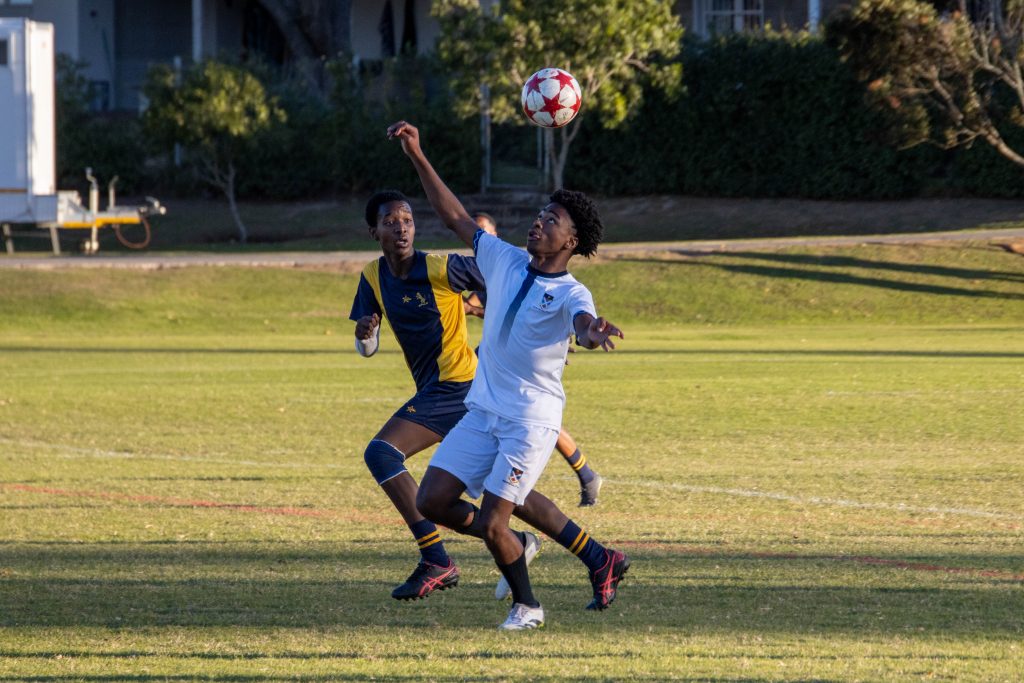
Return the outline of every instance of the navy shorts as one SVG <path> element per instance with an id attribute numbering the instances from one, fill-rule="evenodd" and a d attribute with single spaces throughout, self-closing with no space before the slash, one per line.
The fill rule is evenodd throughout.
<path id="1" fill-rule="evenodd" d="M 420 390 L 395 413 L 395 417 L 419 424 L 443 437 L 460 421 L 467 411 L 464 401 L 473 382 L 438 382 L 429 385 Z"/>

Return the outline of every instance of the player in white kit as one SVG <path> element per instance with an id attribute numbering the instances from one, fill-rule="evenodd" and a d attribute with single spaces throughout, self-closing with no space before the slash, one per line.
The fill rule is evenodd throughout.
<path id="1" fill-rule="evenodd" d="M 620 329 L 597 315 L 590 292 L 565 269 L 573 253 L 589 256 L 595 252 L 603 229 L 594 204 L 583 194 L 559 189 L 541 211 L 529 231 L 526 252 L 480 230 L 459 201 L 433 169 L 420 147 L 418 129 L 403 121 L 388 127 L 388 138 L 398 138 L 416 170 L 431 205 L 447 227 L 473 248 L 489 294 L 477 373 L 465 402 L 469 411 L 441 443 L 421 482 L 416 504 L 424 517 L 458 530 L 478 528 L 512 592 L 513 606 L 501 629 L 514 630 L 542 627 L 545 613 L 532 593 L 523 544 L 508 526 L 513 512 L 572 551 L 588 566 L 594 596 L 587 609 L 604 609 L 615 599 L 617 587 L 631 563 L 623 553 L 600 545 L 550 502 L 541 514 L 524 514 L 522 506 L 544 468 L 558 438 L 565 399 L 561 379 L 571 334 L 581 348 L 613 350 L 612 337 L 624 337 Z M 479 510 L 460 498 L 463 491 L 471 497 L 484 496 Z"/>

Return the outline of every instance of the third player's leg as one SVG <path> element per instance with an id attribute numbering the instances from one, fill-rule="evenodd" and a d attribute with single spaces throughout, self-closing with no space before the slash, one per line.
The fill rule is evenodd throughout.
<path id="1" fill-rule="evenodd" d="M 367 448 L 367 463 L 378 480 L 384 479 L 380 486 L 402 516 L 407 525 L 411 525 L 424 519 L 415 506 L 418 487 L 413 477 L 406 469 L 404 463 L 405 459 L 437 443 L 442 439 L 439 435 L 423 426 L 397 417 L 391 417 L 370 443 L 381 442 L 393 448 L 396 452 L 388 452 L 384 446 L 378 446 L 379 454 L 371 454 L 371 448 Z M 383 464 L 371 464 L 370 458 L 377 457 Z M 373 468 L 382 468 L 380 476 Z"/>

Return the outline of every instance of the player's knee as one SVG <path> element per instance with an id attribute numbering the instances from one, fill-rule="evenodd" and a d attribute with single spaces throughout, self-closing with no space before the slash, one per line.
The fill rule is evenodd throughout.
<path id="1" fill-rule="evenodd" d="M 403 472 L 407 471 L 404 464 L 405 456 L 400 451 L 390 444 L 377 438 L 370 441 L 364 453 L 364 460 L 372 475 L 378 484 L 382 484 Z"/>
<path id="2" fill-rule="evenodd" d="M 485 541 L 490 546 L 498 544 L 508 531 L 508 522 L 492 515 L 483 517 L 481 524 Z"/>
<path id="3" fill-rule="evenodd" d="M 417 492 L 416 505 L 419 513 L 428 519 L 436 523 L 440 522 L 444 516 L 446 504 L 437 494 L 421 485 Z"/>

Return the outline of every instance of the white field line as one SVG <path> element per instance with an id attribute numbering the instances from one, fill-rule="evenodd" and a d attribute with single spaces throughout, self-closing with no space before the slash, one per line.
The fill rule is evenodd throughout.
<path id="1" fill-rule="evenodd" d="M 1019 514 L 958 507 L 926 506 L 912 505 L 900 502 L 869 502 L 813 496 L 803 496 L 767 491 L 691 485 L 650 480 L 621 479 L 605 480 L 615 486 L 631 486 L 650 489 L 773 500 L 789 503 L 858 509 L 873 509 L 922 514 L 935 514 L 1024 521 L 1024 514 Z M 298 462 L 256 461 L 169 454 L 145 454 L 89 448 L 84 448 L 41 442 L 0 438 L 0 444 L 36 449 L 46 449 L 57 452 L 57 456 L 63 458 L 82 458 L 89 457 L 113 459 L 127 459 L 193 462 L 272 468 L 304 469 L 309 470 L 318 468 L 335 469 L 343 467 L 339 464 Z"/>
<path id="2" fill-rule="evenodd" d="M 966 508 L 933 506 L 920 506 L 897 502 L 865 502 L 843 499 L 826 498 L 814 496 L 802 496 L 766 491 L 690 485 L 646 480 L 605 480 L 615 486 L 633 486 L 652 489 L 684 491 L 690 493 L 724 495 L 736 497 L 759 498 L 793 503 L 861 509 L 874 509 L 925 514 L 938 514 L 1016 520 L 1024 520 L 1024 514 L 1018 514 Z"/>

